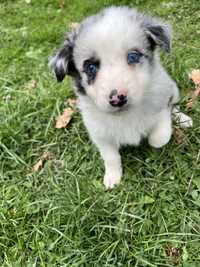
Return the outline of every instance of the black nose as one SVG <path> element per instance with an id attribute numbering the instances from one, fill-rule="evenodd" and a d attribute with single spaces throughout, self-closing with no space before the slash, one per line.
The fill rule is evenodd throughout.
<path id="1" fill-rule="evenodd" d="M 120 95 L 118 95 L 118 99 L 121 101 L 123 101 L 127 99 L 127 96 L 122 94 Z"/>
<path id="2" fill-rule="evenodd" d="M 120 94 L 122 95 L 116 95 L 112 97 L 110 97 L 110 101 L 109 102 L 111 106 L 116 107 L 121 107 L 127 103 L 127 96 L 125 95 Z"/>

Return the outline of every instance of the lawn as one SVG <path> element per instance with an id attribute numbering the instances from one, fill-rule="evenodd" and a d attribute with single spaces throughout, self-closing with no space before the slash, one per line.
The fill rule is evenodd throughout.
<path id="1" fill-rule="evenodd" d="M 191 69 L 200 68 L 200 2 L 196 0 L 175 0 L 171 1 L 141 0 L 124 1 L 116 0 L 72 0 L 32 0 L 29 4 L 24 0 L 0 0 L 0 7 L 0 219 L 0 267 L 59 267 L 100 267 L 167 266 L 200 267 L 200 160 L 198 154 L 200 150 L 200 100 L 196 102 L 191 110 L 186 109 L 186 96 L 194 87 L 188 76 Z M 67 105 L 67 99 L 74 96 L 69 77 L 61 84 L 57 84 L 48 68 L 48 58 L 62 41 L 72 22 L 78 22 L 87 16 L 110 4 L 126 4 L 166 19 L 174 26 L 173 52 L 169 55 L 162 55 L 163 63 L 180 87 L 182 98 L 181 103 L 182 109 L 194 119 L 194 128 L 186 130 L 177 136 L 173 137 L 169 144 L 158 150 L 151 148 L 146 144 L 138 148 L 129 147 L 121 150 L 124 169 L 124 175 L 121 185 L 110 191 L 106 191 L 102 183 L 103 171 L 103 163 L 97 150 L 90 142 L 79 113 L 75 114 L 67 129 L 55 129 L 55 120 Z M 34 172 L 33 167 L 46 151 L 51 155 L 39 171 Z"/>

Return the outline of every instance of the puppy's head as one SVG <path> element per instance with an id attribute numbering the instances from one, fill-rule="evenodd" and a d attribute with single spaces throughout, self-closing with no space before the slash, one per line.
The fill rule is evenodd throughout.
<path id="1" fill-rule="evenodd" d="M 169 26 L 161 21 L 137 12 L 138 11 L 124 7 L 111 7 L 94 16 L 90 17 L 84 20 L 77 31 L 70 33 L 63 46 L 50 60 L 50 65 L 54 70 L 58 81 L 62 81 L 67 74 L 74 78 L 76 84 L 77 92 L 90 98 L 101 110 L 111 112 L 128 107 L 134 106 L 140 103 L 150 84 L 156 63 L 156 48 L 159 47 L 168 52 L 170 51 L 170 30 Z"/>

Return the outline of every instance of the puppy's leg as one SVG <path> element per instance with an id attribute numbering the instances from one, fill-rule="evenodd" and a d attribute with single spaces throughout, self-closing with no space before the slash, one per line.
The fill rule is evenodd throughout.
<path id="1" fill-rule="evenodd" d="M 181 112 L 180 111 L 179 107 L 174 107 L 172 110 L 173 119 L 178 123 L 179 123 L 181 128 L 185 128 L 192 127 L 193 125 L 193 123 L 192 118 Z"/>
<path id="2" fill-rule="evenodd" d="M 98 145 L 99 150 L 104 161 L 105 169 L 104 184 L 106 188 L 107 189 L 112 188 L 116 185 L 120 183 L 121 178 L 122 174 L 121 159 L 119 152 L 119 148 L 115 145 L 108 142 L 98 142 L 97 147 Z"/>
<path id="3" fill-rule="evenodd" d="M 168 104 L 170 108 L 171 106 L 172 108 L 172 117 L 175 122 L 179 123 L 180 127 L 183 128 L 191 127 L 193 126 L 193 122 L 191 118 L 180 111 L 180 110 L 179 106 L 176 105 L 180 100 L 179 94 L 179 90 L 175 82 L 174 81 L 171 88 L 172 90 L 172 97 L 170 97 L 170 100 Z M 174 106 L 175 105 L 177 106 Z"/>
<path id="4" fill-rule="evenodd" d="M 170 139 L 172 134 L 172 130 L 171 115 L 170 111 L 166 110 L 165 110 L 161 112 L 157 119 L 157 121 L 150 134 L 148 138 L 148 141 L 151 146 L 157 148 L 159 148 L 163 146 L 168 143 Z"/>

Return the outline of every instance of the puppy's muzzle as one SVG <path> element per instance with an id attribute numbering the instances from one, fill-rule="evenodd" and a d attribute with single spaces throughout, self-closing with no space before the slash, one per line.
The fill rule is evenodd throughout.
<path id="1" fill-rule="evenodd" d="M 127 97 L 127 93 L 125 91 L 121 91 L 121 92 L 116 90 L 115 88 L 114 90 L 112 90 L 109 96 L 109 102 L 111 106 L 116 107 L 120 107 L 124 106 L 127 102 L 128 101 Z"/>

